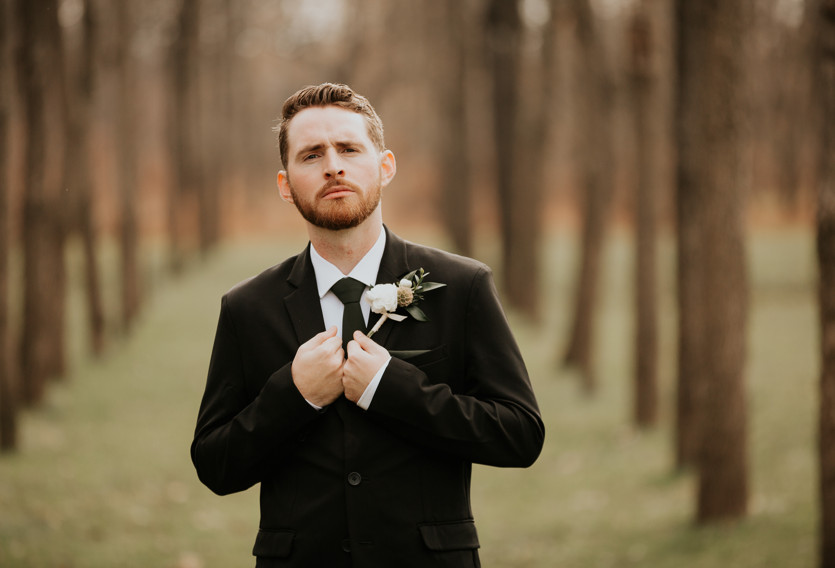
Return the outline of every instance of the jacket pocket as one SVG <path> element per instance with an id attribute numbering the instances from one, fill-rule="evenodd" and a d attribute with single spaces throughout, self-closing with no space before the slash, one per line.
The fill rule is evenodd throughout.
<path id="1" fill-rule="evenodd" d="M 253 555 L 263 557 L 284 558 L 289 556 L 292 548 L 295 532 L 290 530 L 272 530 L 261 528 L 258 532 L 253 550 Z"/>
<path id="2" fill-rule="evenodd" d="M 439 552 L 461 550 L 476 549 L 480 547 L 474 520 L 468 520 L 438 523 L 426 523 L 418 526 L 425 545 L 430 550 Z"/>
<path id="3" fill-rule="evenodd" d="M 448 357 L 448 349 L 446 345 L 442 345 L 438 347 L 430 350 L 392 350 L 389 352 L 392 357 L 396 357 L 413 365 L 421 368 L 443 360 Z"/>

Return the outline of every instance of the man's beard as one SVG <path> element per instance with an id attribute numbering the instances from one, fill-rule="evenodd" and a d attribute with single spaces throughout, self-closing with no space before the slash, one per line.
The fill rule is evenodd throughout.
<path id="1" fill-rule="evenodd" d="M 368 218 L 375 210 L 380 202 L 382 185 L 379 181 L 365 194 L 357 186 L 345 181 L 339 181 L 333 180 L 324 185 L 317 193 L 313 200 L 309 201 L 299 198 L 288 176 L 288 183 L 294 203 L 304 219 L 316 227 L 336 231 L 356 227 Z M 323 199 L 325 192 L 333 186 L 344 186 L 350 188 L 358 199 L 353 199 L 349 196 L 327 200 Z"/>

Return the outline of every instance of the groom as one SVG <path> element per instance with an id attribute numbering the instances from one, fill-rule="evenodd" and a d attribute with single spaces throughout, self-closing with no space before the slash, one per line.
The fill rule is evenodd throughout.
<path id="1" fill-rule="evenodd" d="M 278 131 L 281 159 L 286 169 L 278 173 L 280 197 L 296 206 L 306 222 L 310 245 L 299 254 L 234 287 L 222 299 L 219 321 L 191 454 L 200 479 L 214 492 L 227 495 L 261 483 L 261 521 L 253 552 L 257 567 L 479 567 L 478 540 L 470 502 L 471 464 L 527 468 L 539 456 L 545 432 L 524 363 L 499 303 L 489 268 L 476 261 L 403 241 L 382 224 L 381 193 L 397 172 L 394 155 L 384 147 L 382 122 L 368 101 L 345 85 L 325 84 L 300 90 L 285 102 Z M 365 333 L 382 316 L 372 311 L 365 291 L 376 284 L 398 284 L 405 275 L 421 268 L 443 286 L 414 295 L 412 302 L 427 318 L 416 319 L 404 307 L 397 310 L 406 320 L 387 319 L 371 339 Z M 420 293 L 414 278 L 405 287 Z"/>

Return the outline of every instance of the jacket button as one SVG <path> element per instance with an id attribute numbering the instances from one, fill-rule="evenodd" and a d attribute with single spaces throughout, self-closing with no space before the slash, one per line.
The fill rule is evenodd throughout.
<path id="1" fill-rule="evenodd" d="M 348 483 L 353 486 L 356 486 L 360 484 L 362 480 L 362 478 L 360 474 L 356 472 L 351 472 L 348 476 Z"/>
<path id="2" fill-rule="evenodd" d="M 346 538 L 342 542 L 342 550 L 347 553 L 351 552 L 351 540 Z"/>

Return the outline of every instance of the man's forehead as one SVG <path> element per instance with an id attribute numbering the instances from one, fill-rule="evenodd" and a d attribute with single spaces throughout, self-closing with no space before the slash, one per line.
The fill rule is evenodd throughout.
<path id="1" fill-rule="evenodd" d="M 364 116 L 353 111 L 334 106 L 306 108 L 295 115 L 288 125 L 288 141 L 291 147 L 305 146 L 324 143 L 330 141 L 355 141 L 370 142 L 367 126 Z"/>

